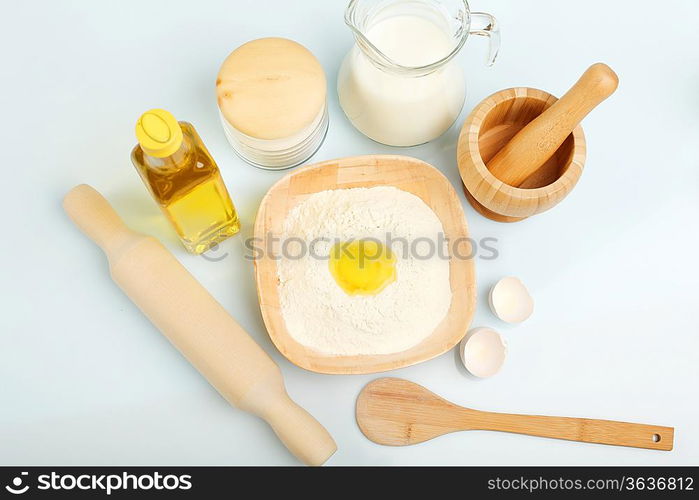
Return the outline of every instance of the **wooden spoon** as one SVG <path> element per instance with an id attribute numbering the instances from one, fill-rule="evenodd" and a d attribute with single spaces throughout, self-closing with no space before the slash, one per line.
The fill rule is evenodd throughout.
<path id="1" fill-rule="evenodd" d="M 509 414 L 487 412 L 461 407 L 445 400 L 417 384 L 397 378 L 381 378 L 367 384 L 358 397 L 356 407 L 356 419 L 361 430 L 367 438 L 379 444 L 397 446 L 416 444 L 450 432 L 462 430 L 490 430 L 585 442 L 670 451 L 673 447 L 674 428 L 659 426 L 593 419 Z"/>
<path id="2" fill-rule="evenodd" d="M 585 116 L 615 91 L 618 85 L 618 77 L 610 67 L 602 63 L 596 63 L 589 67 L 567 93 L 522 129 L 488 162 L 487 167 L 495 177 L 506 184 L 518 187 L 551 157 Z"/>

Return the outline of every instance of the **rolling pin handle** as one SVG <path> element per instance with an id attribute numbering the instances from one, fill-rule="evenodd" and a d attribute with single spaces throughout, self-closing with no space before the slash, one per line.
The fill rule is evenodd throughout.
<path id="1" fill-rule="evenodd" d="M 279 401 L 279 406 L 276 411 L 266 415 L 265 419 L 279 438 L 295 457 L 307 465 L 319 466 L 326 462 L 337 449 L 336 444 L 326 429 L 313 417 L 305 410 L 293 401 L 285 393 L 283 399 Z"/>
<path id="2" fill-rule="evenodd" d="M 115 243 L 136 234 L 126 226 L 105 198 L 93 188 L 86 184 L 81 184 L 70 190 L 64 198 L 63 203 L 64 210 L 81 231 L 107 253 L 114 248 Z"/>
<path id="3" fill-rule="evenodd" d="M 307 465 L 318 466 L 326 462 L 337 449 L 336 444 L 327 430 L 312 416 L 290 398 L 285 389 L 280 370 L 277 368 L 272 376 L 262 380 L 243 397 L 235 403 L 239 408 L 259 416 L 271 426 L 277 436 L 294 456 Z"/>

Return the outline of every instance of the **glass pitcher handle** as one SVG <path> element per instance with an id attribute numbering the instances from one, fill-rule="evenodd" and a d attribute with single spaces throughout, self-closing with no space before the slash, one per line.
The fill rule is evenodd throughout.
<path id="1" fill-rule="evenodd" d="M 495 17 L 487 13 L 481 12 L 472 12 L 470 16 L 471 18 L 471 22 L 469 34 L 474 35 L 489 37 L 489 53 L 487 61 L 487 65 L 490 66 L 495 62 L 500 48 L 500 32 L 498 24 Z"/>

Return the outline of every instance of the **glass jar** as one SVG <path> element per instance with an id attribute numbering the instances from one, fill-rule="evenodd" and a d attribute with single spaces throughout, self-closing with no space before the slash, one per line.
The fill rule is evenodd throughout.
<path id="1" fill-rule="evenodd" d="M 328 130 L 327 83 L 323 69 L 313 54 L 297 42 L 282 38 L 264 38 L 245 43 L 230 54 L 221 67 L 216 83 L 217 96 L 221 122 L 227 139 L 237 154 L 250 164 L 267 169 L 280 169 L 295 166 L 309 159 L 321 146 Z"/>

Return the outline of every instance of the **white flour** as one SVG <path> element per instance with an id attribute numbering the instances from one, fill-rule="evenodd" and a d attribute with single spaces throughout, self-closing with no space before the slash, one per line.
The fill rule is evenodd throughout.
<path id="1" fill-rule="evenodd" d="M 445 258 L 446 250 L 441 251 L 442 259 L 434 250 L 431 258 L 424 258 L 436 246 L 443 227 L 435 213 L 417 196 L 393 187 L 376 187 L 334 190 L 315 193 L 291 210 L 284 222 L 282 241 L 287 240 L 287 251 L 278 262 L 279 292 L 282 312 L 289 334 L 300 343 L 319 352 L 334 355 L 383 354 L 399 352 L 413 347 L 431 334 L 448 312 L 451 301 L 449 274 L 449 261 Z M 375 238 L 385 244 L 388 233 L 392 239 L 390 247 L 396 257 L 396 280 L 376 295 L 349 295 L 338 285 L 328 269 L 328 256 L 334 243 L 356 239 Z M 313 255 L 307 251 L 299 258 L 303 244 L 290 238 L 299 238 L 308 243 L 315 241 Z M 405 242 L 412 243 L 415 251 L 411 252 Z"/>

